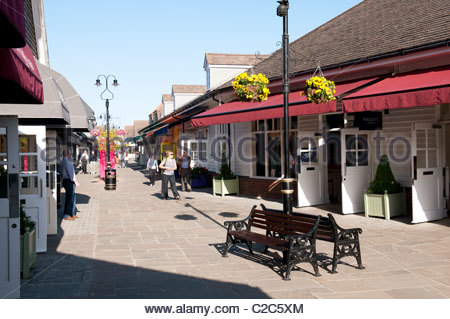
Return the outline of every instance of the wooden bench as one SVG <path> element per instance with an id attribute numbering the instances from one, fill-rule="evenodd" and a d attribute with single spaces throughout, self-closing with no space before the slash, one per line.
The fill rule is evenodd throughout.
<path id="1" fill-rule="evenodd" d="M 261 210 L 256 209 L 256 204 L 252 209 L 248 217 L 243 220 L 237 221 L 226 221 L 224 224 L 227 229 L 227 234 L 225 248 L 223 253 L 223 257 L 227 257 L 227 253 L 231 246 L 239 243 L 243 243 L 247 245 L 251 254 L 253 255 L 252 243 L 258 243 L 276 250 L 283 252 L 284 275 L 283 280 L 290 280 L 290 273 L 292 269 L 296 264 L 304 262 L 310 263 L 314 267 L 315 276 L 320 276 L 316 255 L 316 233 L 320 219 L 320 215 L 313 219 L 308 219 L 277 212 Z M 266 234 L 251 231 L 255 228 L 265 230 Z"/>
<path id="2" fill-rule="evenodd" d="M 362 264 L 360 244 L 359 241 L 359 236 L 362 232 L 361 228 L 357 228 L 345 229 L 339 226 L 332 215 L 333 214 L 328 213 L 327 217 L 322 216 L 317 230 L 316 239 L 334 243 L 334 247 L 332 268 L 331 273 L 337 273 L 336 269 L 338 261 L 344 257 L 349 256 L 355 257 L 358 264 L 358 269 L 365 269 Z M 292 215 L 302 219 L 303 220 L 313 222 L 317 216 L 304 213 L 293 212 Z M 281 210 L 268 209 L 262 203 L 261 206 L 264 211 L 268 211 L 282 213 Z"/>

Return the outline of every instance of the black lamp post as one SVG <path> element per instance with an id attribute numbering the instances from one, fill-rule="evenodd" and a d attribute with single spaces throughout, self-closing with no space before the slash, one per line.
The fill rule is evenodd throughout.
<path id="1" fill-rule="evenodd" d="M 282 52 L 283 58 L 283 100 L 284 116 L 283 120 L 284 126 L 284 177 L 282 181 L 283 211 L 287 214 L 292 214 L 292 199 L 294 191 L 293 185 L 294 179 L 289 176 L 289 99 L 289 67 L 288 62 L 289 58 L 288 54 L 289 50 L 288 20 L 289 0 L 278 0 L 279 5 L 277 8 L 277 15 L 283 18 Z"/>
<path id="2" fill-rule="evenodd" d="M 100 87 L 102 84 L 99 78 L 104 78 L 106 87 L 105 88 L 100 95 L 102 100 L 105 100 L 106 110 L 106 122 L 107 138 L 106 142 L 107 150 L 107 167 L 105 171 L 105 190 L 116 190 L 116 177 L 115 170 L 111 168 L 110 157 L 110 149 L 109 126 L 109 101 L 114 98 L 114 94 L 109 89 L 108 82 L 111 77 L 113 80 L 112 86 L 119 86 L 118 81 L 114 75 L 110 75 L 106 76 L 102 74 L 97 77 L 95 85 Z"/>

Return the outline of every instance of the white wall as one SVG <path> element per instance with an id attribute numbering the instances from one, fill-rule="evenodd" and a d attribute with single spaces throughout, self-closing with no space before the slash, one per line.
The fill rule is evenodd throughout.
<path id="1" fill-rule="evenodd" d="M 231 128 L 233 145 L 232 163 L 234 163 L 234 173 L 239 176 L 251 176 L 252 163 L 250 161 L 254 155 L 253 154 L 252 145 L 254 144 L 247 138 L 251 137 L 250 128 L 250 122 L 234 123 Z M 242 142 L 240 149 L 239 148 L 239 143 Z M 238 154 L 240 151 L 241 155 Z"/>
<path id="2" fill-rule="evenodd" d="M 163 116 L 166 116 L 174 111 L 174 102 L 172 101 L 163 101 Z"/>
<path id="3" fill-rule="evenodd" d="M 207 152 L 208 156 L 207 169 L 210 171 L 214 172 L 218 172 L 217 168 L 217 164 L 212 155 L 214 151 L 213 149 L 212 151 L 212 144 L 215 138 L 216 134 L 216 126 L 214 125 L 208 127 L 207 146 Z"/>
<path id="4" fill-rule="evenodd" d="M 32 0 L 33 17 L 35 28 L 36 42 L 38 53 L 38 59 L 40 63 L 50 67 L 47 40 L 45 21 L 43 4 L 43 0 Z"/>
<path id="5" fill-rule="evenodd" d="M 383 129 L 381 136 L 386 139 L 380 143 L 380 155 L 389 155 L 389 145 L 392 140 L 397 137 L 406 138 L 411 146 L 412 130 L 412 123 L 431 123 L 435 122 L 436 114 L 434 106 L 427 106 L 425 107 L 406 108 L 396 109 L 391 109 L 389 114 L 383 114 Z M 392 171 L 397 181 L 406 187 L 411 187 L 411 157 L 408 161 L 398 162 L 394 161 L 390 158 L 389 160 Z M 406 147 L 404 143 L 394 143 L 394 153 L 397 158 L 403 157 L 406 153 Z M 372 169 L 372 176 L 375 176 L 376 169 L 378 164 L 376 157 L 375 144 L 372 140 L 372 158 L 373 162 Z"/>
<path id="6" fill-rule="evenodd" d="M 202 93 L 174 93 L 173 96 L 174 110 L 175 110 L 188 103 L 189 102 L 202 95 Z"/>
<path id="7" fill-rule="evenodd" d="M 206 71 L 207 75 L 207 90 L 212 89 L 228 81 L 230 81 L 237 75 L 243 72 L 248 70 L 251 66 L 243 66 L 221 65 L 207 65 Z"/>

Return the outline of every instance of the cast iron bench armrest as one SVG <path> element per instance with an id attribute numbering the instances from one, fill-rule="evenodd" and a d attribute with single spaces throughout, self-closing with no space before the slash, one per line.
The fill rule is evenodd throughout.
<path id="1" fill-rule="evenodd" d="M 362 229 L 360 228 L 350 228 L 346 229 L 338 225 L 332 214 L 329 213 L 328 216 L 329 218 L 336 228 L 337 232 L 337 240 L 345 240 L 358 239 L 360 233 L 361 235 L 362 233 Z"/>
<path id="2" fill-rule="evenodd" d="M 224 222 L 224 226 L 226 227 L 228 232 L 232 231 L 234 226 L 234 228 L 235 230 L 239 231 L 244 229 L 249 230 L 250 230 L 250 226 L 248 222 L 247 222 L 250 218 L 252 215 L 253 211 L 256 207 L 256 205 L 254 205 L 249 215 L 245 219 L 236 221 L 226 221 Z"/>

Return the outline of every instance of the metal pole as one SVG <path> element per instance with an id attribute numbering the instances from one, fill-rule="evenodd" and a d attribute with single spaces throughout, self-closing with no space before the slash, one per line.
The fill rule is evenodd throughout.
<path id="1" fill-rule="evenodd" d="M 106 105 L 106 112 L 107 122 L 106 120 L 107 138 L 106 142 L 107 144 L 107 169 L 111 168 L 110 157 L 110 141 L 109 122 L 109 101 L 107 98 L 105 103 Z"/>
<path id="2" fill-rule="evenodd" d="M 283 119 L 284 127 L 284 177 L 282 181 L 283 210 L 287 214 L 292 214 L 292 199 L 294 191 L 293 184 L 294 179 L 289 177 L 289 164 L 290 160 L 289 153 L 289 93 L 290 89 L 289 84 L 289 46 L 288 23 L 288 16 L 289 0 L 281 0 L 283 1 L 278 1 L 280 4 L 277 10 L 277 15 L 283 18 L 282 52 L 283 56 L 283 101 L 284 117 Z"/>

